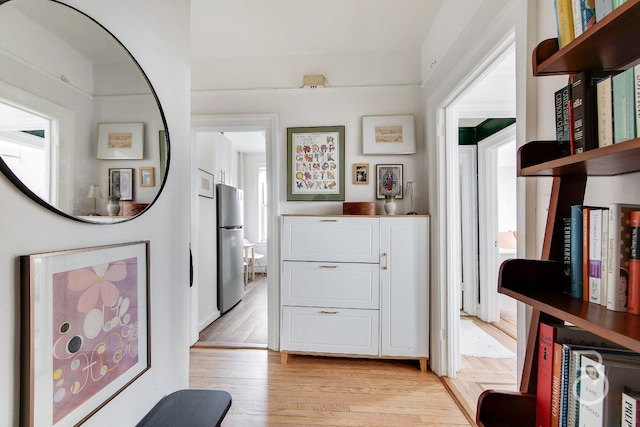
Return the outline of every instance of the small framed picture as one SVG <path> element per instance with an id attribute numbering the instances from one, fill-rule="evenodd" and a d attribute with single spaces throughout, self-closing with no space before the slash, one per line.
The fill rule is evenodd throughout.
<path id="1" fill-rule="evenodd" d="M 129 201 L 133 200 L 133 168 L 117 169 L 113 169 L 109 169 L 109 197 L 118 197 L 122 201 Z"/>
<path id="2" fill-rule="evenodd" d="M 155 187 L 155 180 L 154 167 L 139 167 L 139 187 Z"/>
<path id="3" fill-rule="evenodd" d="M 363 116 L 362 120 L 363 132 L 363 154 L 371 155 L 388 154 L 412 154 L 416 152 L 415 136 L 414 131 L 414 115 L 391 115 L 389 116 Z"/>
<path id="4" fill-rule="evenodd" d="M 98 142 L 97 159 L 143 159 L 143 147 L 144 123 L 100 123 L 98 126 Z"/>
<path id="5" fill-rule="evenodd" d="M 376 167 L 376 199 L 384 199 L 388 196 L 393 196 L 398 199 L 403 199 L 403 164 L 378 164 Z"/>
<path id="6" fill-rule="evenodd" d="M 365 185 L 369 183 L 369 163 L 353 163 L 353 185 Z"/>
<path id="7" fill-rule="evenodd" d="M 199 168 L 198 173 L 198 195 L 204 197 L 214 199 L 214 175 Z"/>

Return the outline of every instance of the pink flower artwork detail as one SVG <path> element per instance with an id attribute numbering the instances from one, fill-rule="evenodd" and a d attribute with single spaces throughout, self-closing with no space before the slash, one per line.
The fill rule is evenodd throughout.
<path id="1" fill-rule="evenodd" d="M 86 269 L 76 270 L 69 272 L 68 281 L 68 289 L 71 291 L 84 291 L 81 297 L 79 298 L 77 307 L 78 311 L 86 315 L 96 307 L 100 296 L 103 304 L 108 307 L 112 307 L 118 300 L 120 293 L 115 283 L 122 281 L 127 275 L 126 265 L 125 261 L 119 261 L 111 264 L 103 264 L 92 267 L 92 270 Z"/>

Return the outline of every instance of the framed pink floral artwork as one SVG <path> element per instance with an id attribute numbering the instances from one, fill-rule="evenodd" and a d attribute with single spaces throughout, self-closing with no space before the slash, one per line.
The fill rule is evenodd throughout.
<path id="1" fill-rule="evenodd" d="M 150 368 L 149 310 L 149 241 L 113 245 L 22 256 L 21 261 L 23 319 L 22 324 L 23 362 L 21 370 L 22 406 L 22 425 L 76 425 L 85 421 L 111 399 Z"/>

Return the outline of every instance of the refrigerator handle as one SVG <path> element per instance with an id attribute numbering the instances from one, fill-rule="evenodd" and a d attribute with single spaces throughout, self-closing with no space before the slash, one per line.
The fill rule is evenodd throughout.
<path id="1" fill-rule="evenodd" d="M 194 274 L 193 273 L 193 257 L 191 248 L 191 244 L 189 244 L 189 249 L 190 275 L 190 282 L 189 287 L 192 287 L 193 285 Z"/>

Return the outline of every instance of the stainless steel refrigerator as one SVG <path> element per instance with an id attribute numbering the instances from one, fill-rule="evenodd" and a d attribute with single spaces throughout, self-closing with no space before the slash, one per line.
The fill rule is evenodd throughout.
<path id="1" fill-rule="evenodd" d="M 223 184 L 216 184 L 217 208 L 217 219 L 218 281 L 217 297 L 219 310 L 223 314 L 236 305 L 242 298 L 244 290 L 243 221 L 243 191 L 234 187 Z"/>

